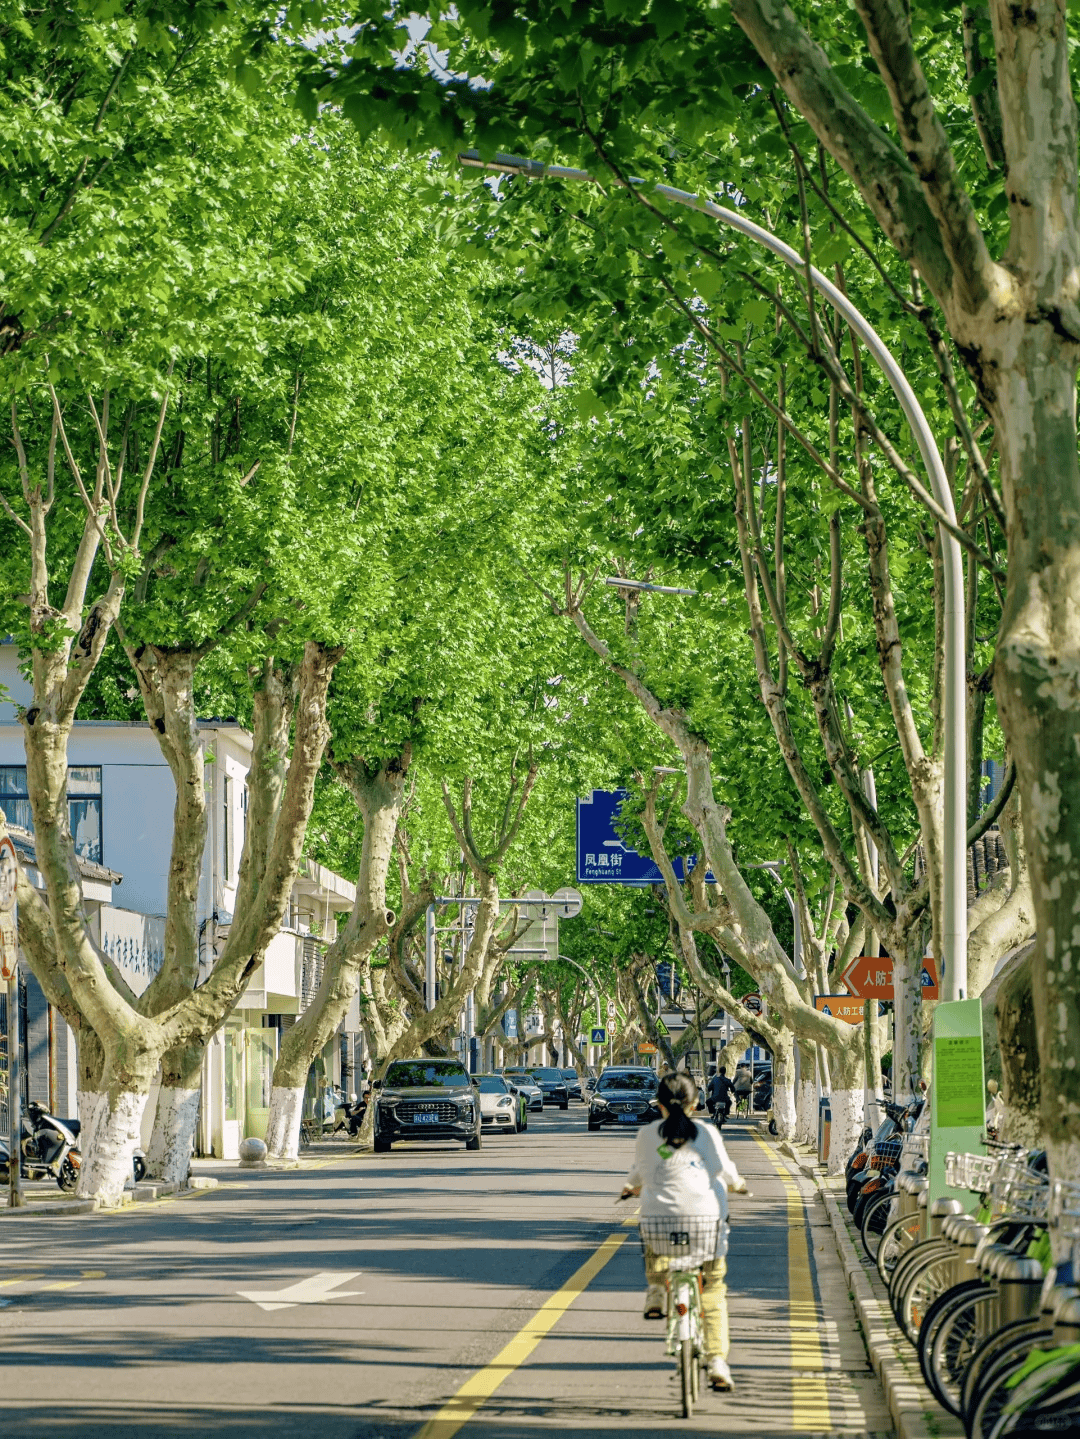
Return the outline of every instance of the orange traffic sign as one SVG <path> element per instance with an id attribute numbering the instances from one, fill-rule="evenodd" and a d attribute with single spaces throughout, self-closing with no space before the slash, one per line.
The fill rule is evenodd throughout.
<path id="1" fill-rule="evenodd" d="M 841 976 L 841 981 L 851 993 L 862 998 L 893 999 L 893 962 L 890 956 L 860 956 L 852 961 Z M 938 996 L 938 973 L 936 959 L 928 956 L 922 960 L 922 997 L 926 1000 L 936 1000 Z"/>
<path id="2" fill-rule="evenodd" d="M 644 1054 L 655 1054 L 657 1051 L 657 1046 L 650 1042 L 643 1042 L 638 1044 L 637 1048 L 639 1053 Z"/>
<path id="3" fill-rule="evenodd" d="M 850 995 L 815 995 L 814 1000 L 815 1007 L 818 1011 L 854 1025 L 863 1023 L 865 1002 L 863 998 Z"/>

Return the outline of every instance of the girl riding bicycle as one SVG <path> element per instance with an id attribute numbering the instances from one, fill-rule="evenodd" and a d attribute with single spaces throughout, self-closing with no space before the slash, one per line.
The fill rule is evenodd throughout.
<path id="1" fill-rule="evenodd" d="M 641 1219 L 689 1216 L 717 1217 L 720 1222 L 716 1256 L 702 1265 L 702 1316 L 709 1382 L 715 1390 L 729 1390 L 734 1387 L 727 1361 L 729 1333 L 725 1283 L 727 1243 L 728 1189 L 746 1193 L 746 1184 L 727 1155 L 722 1139 L 713 1127 L 697 1124 L 690 1118 L 698 1102 L 697 1086 L 683 1073 L 668 1073 L 660 1078 L 656 1099 L 663 1118 L 639 1131 L 634 1159 L 622 1195 L 641 1194 Z M 643 1317 L 658 1320 L 665 1317 L 666 1295 L 663 1281 L 668 1265 L 646 1248 L 646 1276 L 649 1284 Z"/>

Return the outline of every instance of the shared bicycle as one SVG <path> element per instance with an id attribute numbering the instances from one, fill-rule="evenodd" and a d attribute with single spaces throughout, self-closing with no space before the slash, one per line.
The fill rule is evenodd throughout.
<path id="1" fill-rule="evenodd" d="M 1049 1183 L 1044 1153 L 988 1141 L 988 1155 L 949 1154 L 945 1171 L 949 1187 L 979 1196 L 974 1216 L 956 1199 L 938 1199 L 929 1205 L 923 1142 L 911 1135 L 875 1254 L 900 1329 L 915 1347 L 926 1383 L 944 1408 L 963 1420 L 968 1439 L 1032 1439 L 1037 1434 L 1080 1432 L 1080 1292 L 1074 1278 L 1080 1258 L 1080 1184 Z M 1070 1259 L 1054 1264 L 1050 1239 L 1056 1229 L 1058 1254 L 1068 1251 Z M 870 1253 L 865 1231 L 872 1217 L 863 1215 L 864 1242 Z"/>
<path id="2" fill-rule="evenodd" d="M 700 1392 L 701 1372 L 707 1358 L 704 1347 L 704 1318 L 702 1306 L 702 1267 L 717 1256 L 721 1225 L 719 1218 L 708 1216 L 642 1217 L 639 1221 L 639 1233 L 648 1276 L 652 1282 L 658 1268 L 663 1267 L 667 1321 L 666 1351 L 677 1364 L 683 1418 L 690 1418 Z"/>

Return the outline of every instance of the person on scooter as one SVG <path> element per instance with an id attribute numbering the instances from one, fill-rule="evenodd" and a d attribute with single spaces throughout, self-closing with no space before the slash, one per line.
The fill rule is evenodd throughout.
<path id="1" fill-rule="evenodd" d="M 721 1128 L 733 1104 L 733 1086 L 727 1075 L 726 1066 L 720 1066 L 710 1081 L 710 1108 L 714 1121 Z"/>
<path id="2" fill-rule="evenodd" d="M 734 1388 L 728 1363 L 729 1331 L 725 1281 L 728 1227 L 727 1189 L 745 1194 L 747 1186 L 729 1157 L 717 1131 L 690 1118 L 698 1103 L 697 1087 L 686 1074 L 668 1073 L 660 1078 L 656 1099 L 663 1119 L 639 1130 L 634 1157 L 621 1197 L 641 1194 L 641 1218 L 699 1215 L 717 1217 L 720 1222 L 716 1257 L 702 1266 L 702 1315 L 709 1384 L 718 1391 Z M 668 1265 L 646 1248 L 646 1275 L 649 1285 L 643 1313 L 648 1320 L 665 1318 L 666 1296 L 663 1279 Z"/>

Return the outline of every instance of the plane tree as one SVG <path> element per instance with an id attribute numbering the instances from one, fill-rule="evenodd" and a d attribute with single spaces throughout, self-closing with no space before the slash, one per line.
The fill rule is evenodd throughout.
<path id="1" fill-rule="evenodd" d="M 800 182 L 827 188 L 849 236 L 877 253 L 881 278 L 902 290 L 935 348 L 935 363 L 977 499 L 1007 539 L 1008 562 L 993 678 L 1001 720 L 1016 766 L 1037 931 L 1032 976 L 1042 1074 L 1043 1125 L 1055 1173 L 1074 1175 L 1078 1161 L 1075 1049 L 1078 1007 L 1070 906 L 1080 861 L 1075 824 L 1080 706 L 1068 675 L 1075 666 L 1070 600 L 1080 498 L 1075 409 L 1077 345 L 1075 258 L 1079 239 L 1073 66 L 1076 18 L 1059 0 L 1019 8 L 994 1 L 984 10 L 856 1 L 855 14 L 764 0 L 659 7 L 636 0 L 576 8 L 557 23 L 535 0 L 500 8 L 480 3 L 431 8 L 428 37 L 443 66 L 392 64 L 390 40 L 401 15 L 354 6 L 362 23 L 345 66 L 308 76 L 305 96 L 342 96 L 361 127 L 388 127 L 404 142 L 525 151 L 598 169 L 617 188 L 631 175 L 681 182 L 704 150 L 715 156 L 754 119 L 754 160 L 782 151 L 792 133 L 808 158 Z M 720 174 L 702 188 L 756 206 L 769 197 L 756 177 L 739 190 Z M 965 407 L 973 396 L 989 424 L 979 444 Z"/>

